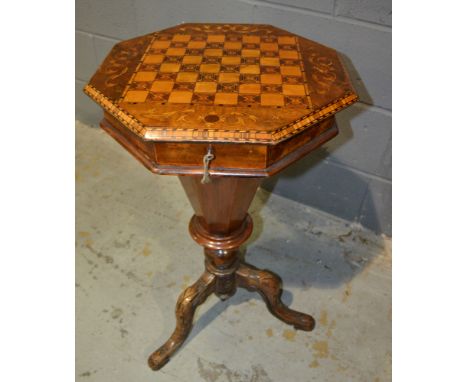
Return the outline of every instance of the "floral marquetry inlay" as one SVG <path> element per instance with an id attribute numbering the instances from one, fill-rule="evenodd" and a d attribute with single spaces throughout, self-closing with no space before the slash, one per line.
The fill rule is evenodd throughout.
<path id="1" fill-rule="evenodd" d="M 120 43 L 115 46 L 85 89 L 86 93 L 129 129 L 148 140 L 175 141 L 197 141 L 278 143 L 333 114 L 356 101 L 357 97 L 336 52 L 329 48 L 283 30 L 267 25 L 211 24 L 184 24 Z M 205 118 L 214 114 L 216 118 Z"/>

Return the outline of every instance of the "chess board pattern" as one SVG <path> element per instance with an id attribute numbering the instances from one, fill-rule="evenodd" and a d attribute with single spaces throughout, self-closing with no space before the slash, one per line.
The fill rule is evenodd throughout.
<path id="1" fill-rule="evenodd" d="M 120 99 L 121 102 L 135 104 L 141 103 L 174 104 L 190 104 L 256 107 L 310 107 L 312 103 L 309 94 L 297 37 L 292 35 L 268 34 L 264 35 L 227 33 L 170 34 L 158 33 L 153 38 Z"/>
<path id="2" fill-rule="evenodd" d="M 148 141 L 182 141 L 275 144 L 287 139 L 328 118 L 357 100 L 357 96 L 336 51 L 325 46 L 270 25 L 254 24 L 192 24 L 188 23 L 120 42 L 115 45 L 83 90 L 111 116 L 132 132 Z"/>

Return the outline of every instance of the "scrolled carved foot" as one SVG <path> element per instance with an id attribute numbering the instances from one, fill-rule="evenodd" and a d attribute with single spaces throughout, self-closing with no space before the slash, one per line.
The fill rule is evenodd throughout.
<path id="1" fill-rule="evenodd" d="M 272 272 L 264 270 L 260 270 L 252 266 L 245 263 L 241 263 L 236 273 L 237 281 L 238 286 L 246 289 L 250 291 L 256 291 L 261 295 L 266 303 L 269 310 L 272 314 L 284 322 L 293 326 L 297 329 L 307 331 L 312 331 L 315 325 L 315 320 L 311 316 L 288 308 L 281 300 L 282 289 L 281 284 L 281 279 Z"/>
<path id="2" fill-rule="evenodd" d="M 215 283 L 215 276 L 206 271 L 193 285 L 189 287 L 179 296 L 176 307 L 176 327 L 170 338 L 158 349 L 149 356 L 148 363 L 151 369 L 155 370 L 159 370 L 168 362 L 170 358 L 181 346 L 188 336 L 192 328 L 193 318 L 196 308 L 205 301 L 208 296 L 214 291 Z"/>

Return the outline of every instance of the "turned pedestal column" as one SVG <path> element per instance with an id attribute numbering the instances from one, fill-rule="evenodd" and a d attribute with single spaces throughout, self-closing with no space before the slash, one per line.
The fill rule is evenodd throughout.
<path id="1" fill-rule="evenodd" d="M 271 272 L 257 269 L 243 262 L 239 255 L 239 247 L 249 238 L 254 224 L 247 211 L 261 180 L 257 178 L 231 177 L 212 177 L 210 183 L 205 184 L 201 183 L 202 176 L 179 176 L 180 180 L 195 212 L 189 224 L 189 230 L 193 239 L 204 248 L 205 260 L 205 271 L 197 281 L 180 295 L 176 307 L 176 328 L 168 341 L 151 355 L 148 360 L 150 367 L 156 370 L 162 367 L 188 336 L 190 332 L 194 313 L 197 306 L 203 303 L 209 295 L 213 293 L 223 300 L 233 295 L 238 287 L 257 292 L 263 297 L 271 313 L 286 323 L 292 325 L 297 329 L 311 331 L 314 326 L 314 319 L 310 316 L 287 308 L 280 300 L 282 290 L 280 278 Z"/>

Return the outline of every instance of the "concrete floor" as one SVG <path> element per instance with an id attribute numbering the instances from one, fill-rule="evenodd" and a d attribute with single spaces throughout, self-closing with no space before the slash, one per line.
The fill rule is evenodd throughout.
<path id="1" fill-rule="evenodd" d="M 271 315 L 258 295 L 242 290 L 224 303 L 212 295 L 197 312 L 194 328 L 187 342 L 161 371 L 153 372 L 146 365 L 147 356 L 167 339 L 174 327 L 174 307 L 179 293 L 199 277 L 203 268 L 202 250 L 189 236 L 187 227 L 192 211 L 177 177 L 153 175 L 129 155 L 125 150 L 102 131 L 76 122 L 76 373 L 78 381 L 122 382 L 165 381 L 247 382 L 288 381 L 380 381 L 391 381 L 391 240 L 290 200 L 259 190 L 250 209 L 255 225 L 254 233 L 247 244 L 246 260 L 256 266 L 270 269 L 283 277 L 283 300 L 291 307 L 314 315 L 318 325 L 313 332 L 296 331 Z"/>

